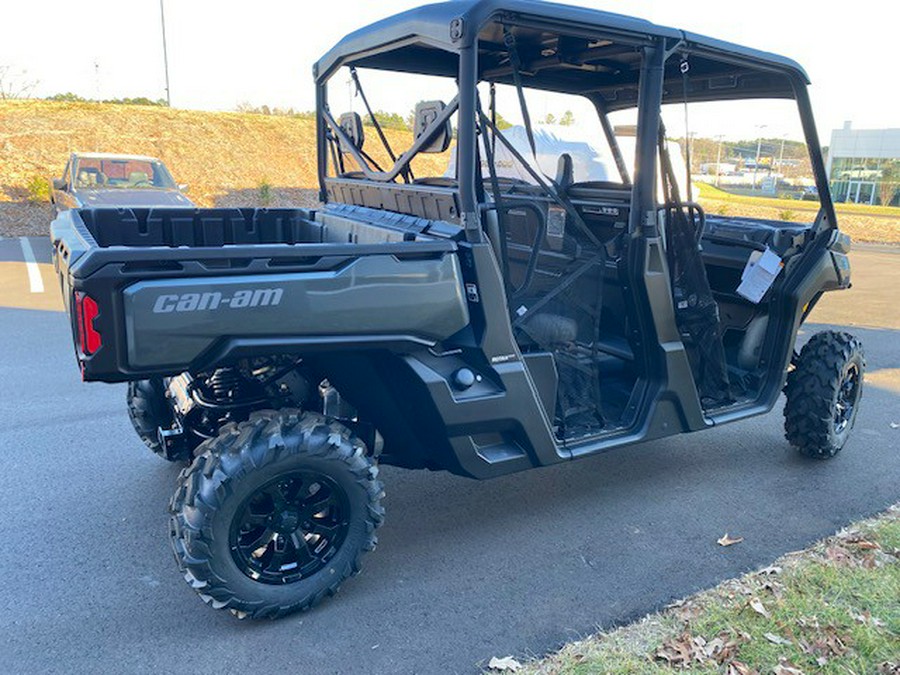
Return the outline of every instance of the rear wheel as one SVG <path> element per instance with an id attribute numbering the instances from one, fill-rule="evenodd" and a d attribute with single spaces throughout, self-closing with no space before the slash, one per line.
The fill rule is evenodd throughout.
<path id="1" fill-rule="evenodd" d="M 171 428 L 173 421 L 173 415 L 165 395 L 165 386 L 160 378 L 128 382 L 127 397 L 127 405 L 129 418 L 137 434 L 148 448 L 167 461 L 178 462 L 187 461 L 191 455 L 187 449 L 168 449 L 160 443 L 158 431 L 160 427 Z"/>
<path id="2" fill-rule="evenodd" d="M 855 423 L 862 394 L 865 365 L 865 358 L 861 343 L 856 337 L 844 332 L 826 331 L 812 336 L 801 351 L 794 370 L 789 373 L 785 390 L 787 401 L 784 409 L 786 438 L 804 455 L 819 459 L 826 459 L 834 456 L 843 448 Z"/>
<path id="3" fill-rule="evenodd" d="M 286 410 L 254 412 L 246 423 L 225 425 L 218 437 L 203 444 L 193 464 L 182 472 L 171 505 L 171 538 L 176 559 L 188 583 L 214 608 L 227 608 L 240 617 L 273 618 L 310 608 L 336 591 L 342 582 L 359 571 L 361 554 L 376 547 L 375 530 L 383 520 L 382 491 L 374 461 L 366 455 L 364 444 L 346 428 L 317 414 Z"/>

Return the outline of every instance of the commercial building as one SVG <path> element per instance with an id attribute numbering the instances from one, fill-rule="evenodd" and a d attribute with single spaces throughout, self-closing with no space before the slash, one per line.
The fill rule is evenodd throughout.
<path id="1" fill-rule="evenodd" d="M 900 206 L 900 128 L 864 130 L 853 129 L 850 122 L 846 122 L 843 128 L 832 131 L 826 168 L 835 201 Z"/>

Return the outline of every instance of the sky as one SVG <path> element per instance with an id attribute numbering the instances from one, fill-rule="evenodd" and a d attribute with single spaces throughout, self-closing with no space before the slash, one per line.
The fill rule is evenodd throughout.
<path id="1" fill-rule="evenodd" d="M 831 131 L 851 119 L 855 128 L 900 127 L 900 59 L 897 48 L 900 2 L 884 0 L 836 5 L 785 0 L 753 0 L 740 3 L 712 0 L 581 0 L 575 4 L 631 15 L 792 57 L 805 67 L 813 83 L 810 91 L 820 134 L 826 145 Z M 322 3 L 300 0 L 164 0 L 171 100 L 173 107 L 215 110 L 232 110 L 241 102 L 306 110 L 315 107 L 311 67 L 342 35 L 386 16 L 423 3 L 412 0 L 346 0 Z M 12 2 L 5 0 L 0 28 L 0 66 L 6 66 L 7 78 L 36 83 L 32 94 L 39 97 L 70 91 L 87 98 L 166 97 L 159 0 L 119 0 Z M 417 86 L 384 87 L 376 76 L 366 88 L 375 107 L 405 113 L 428 92 Z"/>

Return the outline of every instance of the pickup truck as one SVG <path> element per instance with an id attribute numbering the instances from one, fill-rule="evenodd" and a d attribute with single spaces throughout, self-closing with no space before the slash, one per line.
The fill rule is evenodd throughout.
<path id="1" fill-rule="evenodd" d="M 128 382 L 127 410 L 139 438 L 163 459 L 185 463 L 170 504 L 170 540 L 180 572 L 205 602 L 241 617 L 267 618 L 311 608 L 355 573 L 384 516 L 378 465 L 439 470 L 481 480 L 573 460 L 656 438 L 708 429 L 771 411 L 785 392 L 784 423 L 787 442 L 808 458 L 829 459 L 846 447 L 862 397 L 865 357 L 859 340 L 846 332 L 821 331 L 796 350 L 797 331 L 824 293 L 850 288 L 849 238 L 839 232 L 802 68 L 790 59 L 624 16 L 530 0 L 456 0 L 410 10 L 346 36 L 315 65 L 317 162 L 321 209 L 218 209 L 102 208 L 65 210 L 51 225 L 54 259 L 71 322 L 77 362 L 86 381 Z M 712 214 L 681 193 L 661 114 L 662 106 L 765 99 L 794 100 L 821 204 L 813 222 L 803 224 Z M 582 98 L 605 136 L 613 160 L 605 180 L 581 176 L 569 152 L 559 154 L 555 179 L 543 175 L 537 159 L 525 89 L 533 97 L 560 91 Z M 359 73 L 370 69 L 437 78 L 454 98 L 418 103 L 408 149 L 394 152 L 362 90 Z M 495 85 L 516 91 L 527 144 L 516 147 L 497 127 Z M 636 112 L 635 163 L 625 161 L 609 113 Z M 332 113 L 328 83 L 342 91 L 348 71 L 370 123 L 358 112 Z M 417 156 L 446 153 L 455 144 L 452 174 L 423 175 Z M 516 164 L 528 181 L 499 174 L 497 151 Z M 373 132 L 383 150 L 366 145 Z"/>

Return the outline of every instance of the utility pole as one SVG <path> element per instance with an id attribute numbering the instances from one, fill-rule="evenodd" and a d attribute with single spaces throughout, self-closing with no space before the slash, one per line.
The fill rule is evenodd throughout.
<path id="1" fill-rule="evenodd" d="M 164 62 L 165 80 L 165 85 L 167 106 L 171 108 L 171 103 L 169 81 L 169 77 L 167 49 L 164 8 L 164 0 L 160 0 L 160 12 L 162 32 L 162 38 Z"/>
<path id="2" fill-rule="evenodd" d="M 718 141 L 717 150 L 716 168 L 715 183 L 715 187 L 719 187 L 720 168 L 721 156 L 722 143 L 724 136 L 720 134 L 716 137 Z"/>
<path id="3" fill-rule="evenodd" d="M 753 178 L 753 184 L 752 188 L 755 192 L 757 188 L 757 177 L 758 171 L 761 152 L 762 130 L 768 126 L 766 125 L 758 125 L 759 132 L 758 133 L 758 142 L 754 167 Z"/>

